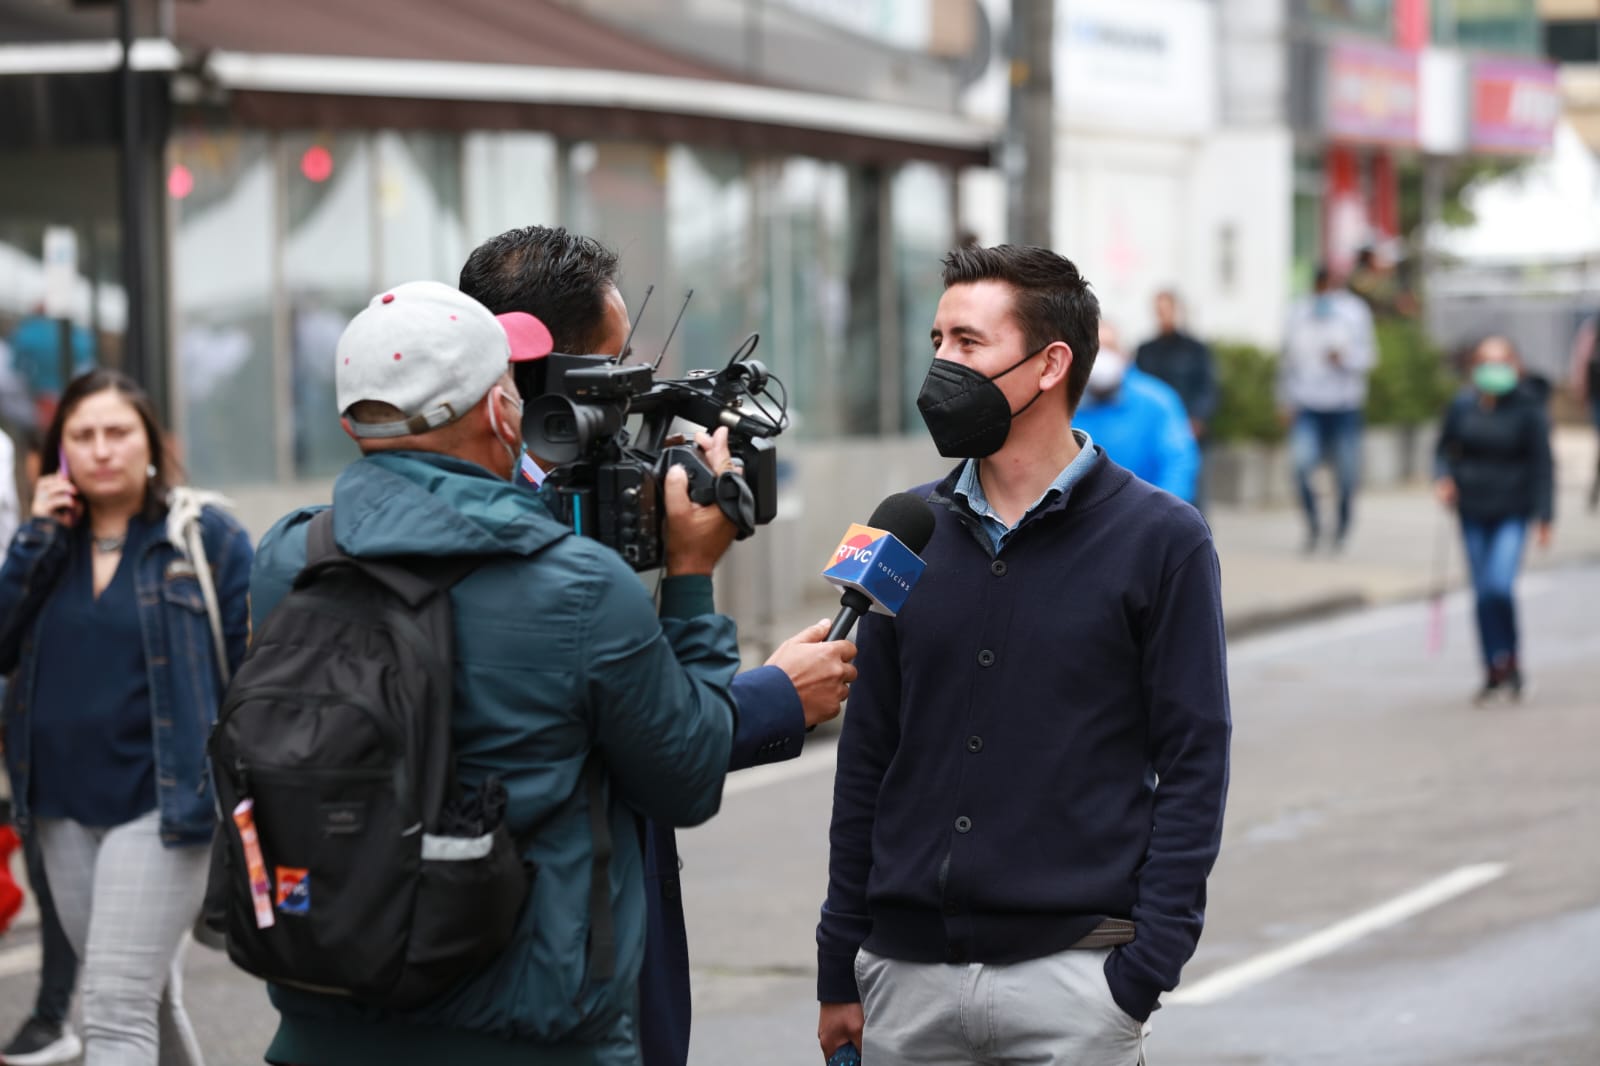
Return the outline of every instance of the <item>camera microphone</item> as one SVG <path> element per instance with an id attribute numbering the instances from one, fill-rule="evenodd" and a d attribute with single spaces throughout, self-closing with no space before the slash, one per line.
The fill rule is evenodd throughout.
<path id="1" fill-rule="evenodd" d="M 841 597 L 841 608 L 828 635 L 829 641 L 847 638 L 862 614 L 872 611 L 891 616 L 897 615 L 926 566 L 918 555 L 926 546 L 934 532 L 935 518 L 926 500 L 912 493 L 904 492 L 886 497 L 873 512 L 868 525 L 853 524 L 846 533 L 822 575 L 827 581 L 846 590 Z"/>

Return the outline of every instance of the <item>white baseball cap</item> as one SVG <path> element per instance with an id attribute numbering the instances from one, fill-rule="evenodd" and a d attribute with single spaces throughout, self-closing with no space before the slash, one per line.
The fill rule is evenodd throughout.
<path id="1" fill-rule="evenodd" d="M 424 433 L 461 418 L 488 393 L 512 363 L 543 358 L 554 349 L 550 332 L 536 317 L 520 311 L 495 316 L 480 303 L 448 285 L 430 280 L 403 284 L 379 294 L 347 325 L 336 346 L 336 400 L 342 417 L 356 402 L 371 401 L 386 403 L 407 414 L 405 420 L 374 424 L 345 420 L 352 434 L 360 438 L 389 438 Z"/>

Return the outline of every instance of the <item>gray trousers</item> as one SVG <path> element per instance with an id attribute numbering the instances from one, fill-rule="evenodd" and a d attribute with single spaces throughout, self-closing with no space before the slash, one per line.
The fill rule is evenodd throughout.
<path id="1" fill-rule="evenodd" d="M 159 836 L 159 812 L 111 829 L 87 827 L 66 819 L 38 819 L 37 831 L 49 882 L 64 932 L 82 963 L 85 1066 L 203 1066 L 201 1052 L 182 1002 L 180 948 L 200 909 L 208 868 L 208 849 L 203 846 L 164 848 Z"/>
<path id="2" fill-rule="evenodd" d="M 856 976 L 865 1014 L 862 1056 L 864 1066 L 1139 1066 L 1142 1062 L 1142 1025 L 1116 1006 L 1102 970 L 1110 950 L 1070 950 L 1035 960 L 1007 965 L 912 963 L 884 958 L 862 949 L 856 959 Z"/>

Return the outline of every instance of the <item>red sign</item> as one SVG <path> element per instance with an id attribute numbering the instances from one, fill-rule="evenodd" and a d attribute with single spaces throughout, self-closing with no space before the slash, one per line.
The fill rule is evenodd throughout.
<path id="1" fill-rule="evenodd" d="M 1473 102 L 1471 138 L 1473 148 L 1483 151 L 1518 153 L 1531 153 L 1545 150 L 1552 144 L 1555 126 L 1561 114 L 1562 104 L 1555 66 L 1531 60 L 1494 59 L 1477 61 L 1473 67 Z"/>
<path id="2" fill-rule="evenodd" d="M 1417 57 L 1412 53 L 1375 46 L 1342 43 L 1333 45 L 1327 53 L 1326 90 L 1326 123 L 1328 135 L 1339 140 L 1411 146 L 1418 142 L 1419 76 Z"/>

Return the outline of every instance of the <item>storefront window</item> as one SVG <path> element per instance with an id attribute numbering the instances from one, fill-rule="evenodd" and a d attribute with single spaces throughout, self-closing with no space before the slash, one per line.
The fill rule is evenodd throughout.
<path id="1" fill-rule="evenodd" d="M 788 385 L 794 429 L 799 436 L 836 437 L 845 431 L 843 382 L 851 317 L 850 264 L 852 237 L 849 230 L 849 175 L 843 166 L 797 157 L 777 163 L 770 173 L 763 219 L 763 348 L 768 354 L 768 363 Z"/>
<path id="2" fill-rule="evenodd" d="M 1309 153 L 1298 153 L 1295 158 L 1293 176 L 1293 254 L 1291 288 L 1296 293 L 1309 291 L 1314 275 L 1323 255 L 1322 224 L 1325 184 L 1323 165 L 1320 155 Z"/>
<path id="3" fill-rule="evenodd" d="M 895 276 L 899 294 L 902 373 L 900 430 L 910 433 L 922 432 L 924 425 L 915 403 L 932 356 L 929 335 L 943 290 L 942 259 L 955 243 L 952 214 L 952 177 L 947 169 L 929 164 L 917 163 L 904 166 L 894 176 L 892 191 Z"/>
<path id="4" fill-rule="evenodd" d="M 664 287 L 654 297 L 662 301 L 659 313 L 669 320 L 676 315 L 685 291 L 694 290 L 683 320 L 662 364 L 662 371 L 675 376 L 687 369 L 712 369 L 724 366 L 740 342 L 758 325 L 749 311 L 751 195 L 742 157 L 735 154 L 677 146 L 668 151 L 668 273 Z M 754 357 L 766 363 L 771 354 L 764 337 Z M 640 353 L 653 359 L 656 351 Z"/>
<path id="5" fill-rule="evenodd" d="M 548 135 L 517 132 L 473 132 L 463 136 L 463 164 L 468 254 L 479 242 L 511 229 L 539 224 L 550 225 L 557 221 L 556 186 L 556 145 Z"/>
<path id="6" fill-rule="evenodd" d="M 0 421 L 14 431 L 43 426 L 54 415 L 55 401 L 68 377 L 95 364 L 120 366 L 127 300 L 120 284 L 115 154 L 99 148 L 9 150 L 0 169 Z M 47 241 L 55 251 L 73 254 L 76 274 L 63 306 L 45 307 Z M 62 323 L 45 312 L 70 319 L 67 344 L 68 365 L 63 369 Z"/>
<path id="7" fill-rule="evenodd" d="M 1395 0 L 1298 0 L 1306 14 L 1314 21 L 1330 28 L 1357 32 L 1387 40 L 1393 36 Z"/>
<path id="8" fill-rule="evenodd" d="M 334 385 L 335 347 L 346 323 L 367 304 L 375 289 L 374 216 L 381 207 L 376 198 L 372 152 L 365 134 L 290 134 L 281 140 L 280 157 L 284 169 L 286 218 L 283 252 L 283 279 L 288 317 L 289 372 L 293 405 L 293 471 L 300 477 L 330 477 L 359 454 L 338 423 Z"/>
<path id="9" fill-rule="evenodd" d="M 272 481 L 277 473 L 275 438 L 278 413 L 273 368 L 272 262 L 274 258 L 275 168 L 267 137 L 261 135 L 193 133 L 176 135 L 171 141 L 167 183 L 175 234 L 171 259 L 173 276 L 176 422 L 182 455 L 192 482 L 224 490 L 234 485 Z"/>
<path id="10" fill-rule="evenodd" d="M 1540 51 L 1540 21 L 1536 4 L 1530 0 L 1452 0 L 1433 6 L 1433 32 L 1436 43 L 1464 49 L 1535 55 Z"/>
<path id="11" fill-rule="evenodd" d="M 667 274 L 667 149 L 654 145 L 624 142 L 583 142 L 572 145 L 567 152 L 567 201 L 563 215 L 569 230 L 598 239 L 621 256 L 620 288 L 632 317 L 638 319 L 647 287 L 656 287 L 632 341 L 635 355 L 653 359 L 667 335 L 684 287 Z"/>
<path id="12" fill-rule="evenodd" d="M 462 208 L 462 169 L 459 138 L 452 134 L 389 131 L 376 134 L 378 229 L 380 261 L 379 287 L 417 280 L 435 280 L 455 285 L 466 253 Z"/>

